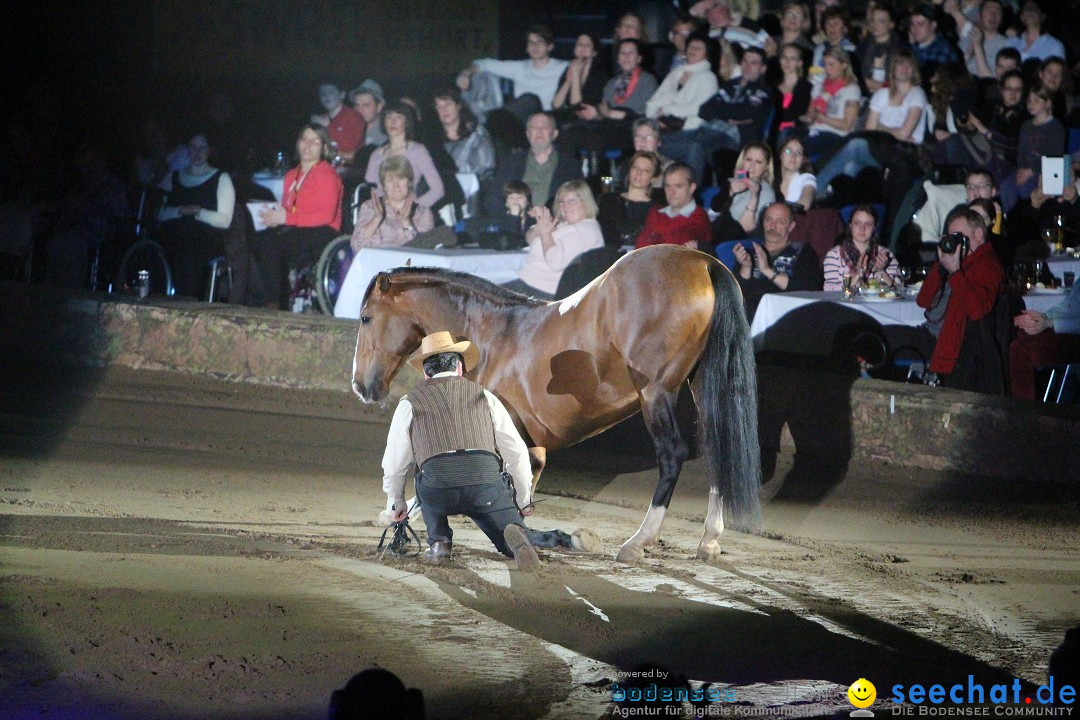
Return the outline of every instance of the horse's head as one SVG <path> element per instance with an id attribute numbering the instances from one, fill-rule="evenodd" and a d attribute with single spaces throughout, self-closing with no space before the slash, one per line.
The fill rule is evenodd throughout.
<path id="1" fill-rule="evenodd" d="M 363 301 L 352 375 L 352 388 L 363 402 L 377 402 L 388 396 L 390 383 L 406 359 L 419 345 L 424 332 L 411 312 L 407 294 L 396 292 L 388 273 L 379 273 L 370 284 Z"/>

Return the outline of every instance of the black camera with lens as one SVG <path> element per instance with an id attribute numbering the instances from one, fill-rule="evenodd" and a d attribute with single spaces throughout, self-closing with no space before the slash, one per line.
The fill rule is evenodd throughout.
<path id="1" fill-rule="evenodd" d="M 965 253 L 969 248 L 969 239 L 965 234 L 958 232 L 954 232 L 943 235 L 939 240 L 939 247 L 942 253 L 947 254 L 953 254 L 959 246 Z"/>

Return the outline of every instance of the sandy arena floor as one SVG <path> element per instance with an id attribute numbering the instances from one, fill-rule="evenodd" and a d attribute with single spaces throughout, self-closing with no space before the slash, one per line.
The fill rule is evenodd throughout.
<path id="1" fill-rule="evenodd" d="M 836 484 L 784 478 L 792 459 L 782 456 L 777 477 L 766 486 L 765 526 L 759 535 L 726 532 L 722 560 L 706 565 L 693 557 L 706 505 L 706 488 L 696 461 L 685 469 L 659 544 L 639 567 L 615 564 L 614 551 L 639 525 L 656 480 L 646 439 L 637 427 L 552 456 L 531 527 L 592 528 L 606 541 L 604 554 L 543 553 L 545 572 L 524 577 L 490 547 L 474 525 L 458 520 L 454 564 L 434 568 L 413 559 L 379 558 L 374 518 L 382 506 L 380 462 L 390 408 L 364 409 L 348 395 L 260 388 L 176 375 L 116 370 L 82 377 L 16 373 L 0 385 L 0 718 L 295 718 L 324 718 L 330 691 L 375 662 L 424 692 L 428 718 L 598 718 L 612 715 L 611 686 L 642 665 L 723 687 L 734 700 L 715 707 L 716 714 L 803 717 L 848 713 L 847 686 L 862 676 L 874 682 L 882 699 L 894 684 L 949 683 L 972 675 L 985 685 L 1019 678 L 1031 688 L 1045 682 L 1047 655 L 1080 620 L 1080 538 L 1075 487 L 1026 486 L 883 466 L 855 466 Z"/>

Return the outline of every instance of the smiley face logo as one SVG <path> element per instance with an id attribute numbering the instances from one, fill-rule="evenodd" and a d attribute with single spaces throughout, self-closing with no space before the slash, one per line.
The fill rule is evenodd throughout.
<path id="1" fill-rule="evenodd" d="M 860 678 L 848 688 L 848 697 L 851 704 L 857 708 L 866 708 L 873 704 L 876 698 L 876 688 L 872 683 L 864 678 Z"/>

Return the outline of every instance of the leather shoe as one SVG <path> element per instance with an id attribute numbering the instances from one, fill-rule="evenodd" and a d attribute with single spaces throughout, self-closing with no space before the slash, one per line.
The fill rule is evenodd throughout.
<path id="1" fill-rule="evenodd" d="M 504 530 L 504 539 L 512 553 L 518 570 L 525 571 L 534 571 L 540 569 L 541 565 L 539 558 L 529 539 L 528 535 L 523 527 L 517 524 L 509 524 Z"/>
<path id="2" fill-rule="evenodd" d="M 451 559 L 452 545 L 451 541 L 434 541 L 424 553 L 424 560 L 431 563 L 439 563 Z"/>

